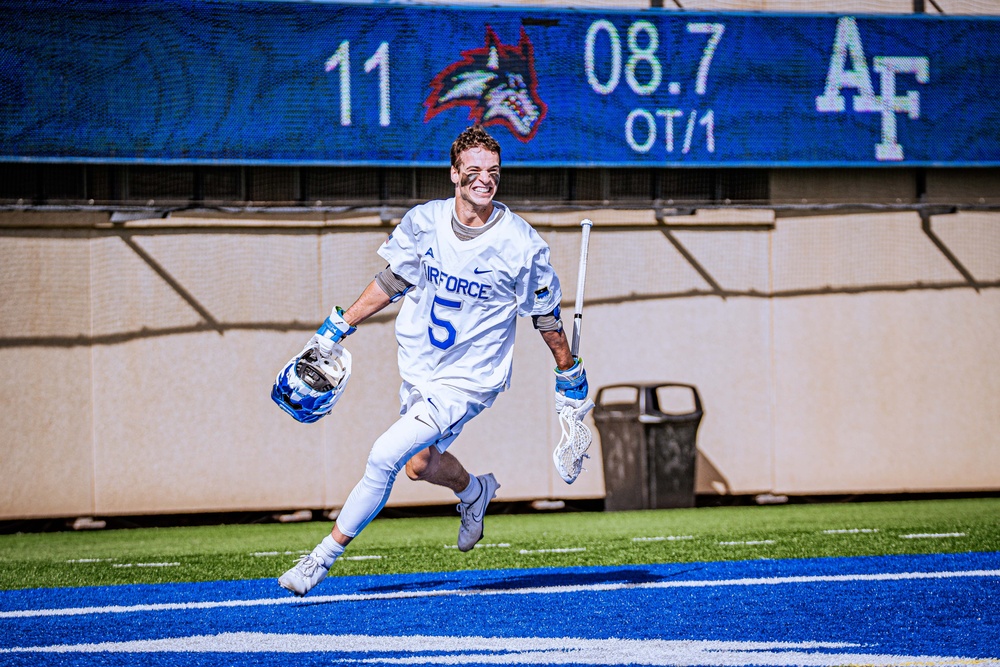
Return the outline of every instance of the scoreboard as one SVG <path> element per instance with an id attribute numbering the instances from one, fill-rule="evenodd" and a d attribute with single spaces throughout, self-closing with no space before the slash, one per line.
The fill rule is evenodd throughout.
<path id="1" fill-rule="evenodd" d="M 26 0 L 0 5 L 0 161 L 28 161 L 214 164 L 437 166 L 447 164 L 450 142 L 467 125 L 480 122 L 501 142 L 505 166 L 994 166 L 1000 164 L 1000 19 L 966 17 L 573 10 L 307 2 L 206 0 L 75 0 Z"/>

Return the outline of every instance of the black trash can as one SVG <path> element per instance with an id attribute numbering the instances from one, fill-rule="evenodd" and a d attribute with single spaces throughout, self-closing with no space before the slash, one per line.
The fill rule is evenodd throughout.
<path id="1" fill-rule="evenodd" d="M 624 384 L 602 387 L 597 393 L 593 415 L 601 441 L 606 491 L 605 509 L 611 511 L 619 510 L 692 507 L 695 501 L 696 435 L 703 413 L 700 397 L 695 386 L 681 383 Z M 661 410 L 661 396 L 666 392 L 690 392 L 688 398 L 693 407 L 682 414 Z"/>

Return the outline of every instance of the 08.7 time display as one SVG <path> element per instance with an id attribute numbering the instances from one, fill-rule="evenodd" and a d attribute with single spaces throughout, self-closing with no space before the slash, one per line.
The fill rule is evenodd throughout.
<path id="1" fill-rule="evenodd" d="M 660 89 L 664 79 L 664 65 L 658 53 L 661 39 L 658 27 L 648 20 L 633 21 L 625 30 L 624 46 L 620 31 L 610 20 L 600 19 L 591 23 L 587 30 L 584 48 L 584 64 L 586 79 L 594 93 L 603 96 L 612 95 L 624 79 L 629 89 L 637 96 L 652 96 Z M 706 151 L 715 152 L 715 113 L 710 109 L 691 109 L 687 111 L 674 107 L 650 109 L 639 107 L 629 112 L 624 128 L 625 139 L 631 149 L 638 153 L 648 153 L 661 135 L 666 153 L 673 153 L 678 144 L 681 153 L 689 153 L 696 138 L 696 129 L 703 128 Z M 694 92 L 701 97 L 706 93 L 713 58 L 726 29 L 723 23 L 687 22 L 684 34 L 703 37 L 702 51 L 694 76 Z M 683 89 L 682 81 L 671 80 L 665 85 L 670 96 L 680 96 Z M 598 41 L 604 41 L 607 62 L 599 65 L 596 54 Z M 675 121 L 683 126 L 683 139 L 678 143 Z"/>

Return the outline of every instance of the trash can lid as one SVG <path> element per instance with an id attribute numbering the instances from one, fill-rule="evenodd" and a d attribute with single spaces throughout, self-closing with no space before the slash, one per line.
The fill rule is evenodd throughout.
<path id="1" fill-rule="evenodd" d="M 702 403 L 697 389 L 693 384 L 668 382 L 639 384 L 625 383 L 610 385 L 599 388 L 596 396 L 594 413 L 595 419 L 612 412 L 637 414 L 640 423 L 659 423 L 665 421 L 682 420 L 686 421 L 700 419 L 703 413 Z M 664 410 L 661 405 L 661 389 L 678 388 L 689 390 L 694 408 L 682 413 Z M 622 390 L 631 390 L 631 400 L 621 400 Z"/>

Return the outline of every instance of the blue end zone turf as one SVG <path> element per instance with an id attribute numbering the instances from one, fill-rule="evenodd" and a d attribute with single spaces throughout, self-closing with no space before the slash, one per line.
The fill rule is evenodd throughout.
<path id="1" fill-rule="evenodd" d="M 165 585 L 11 591 L 0 593 L 0 664 L 328 665 L 333 664 L 691 664 L 841 665 L 845 664 L 1000 665 L 1000 552 L 944 555 L 694 563 L 639 566 L 461 572 L 330 578 L 304 599 L 292 598 L 270 580 Z"/>

